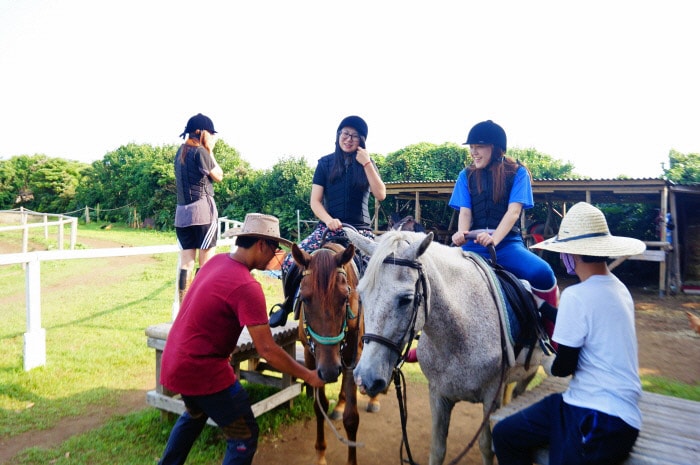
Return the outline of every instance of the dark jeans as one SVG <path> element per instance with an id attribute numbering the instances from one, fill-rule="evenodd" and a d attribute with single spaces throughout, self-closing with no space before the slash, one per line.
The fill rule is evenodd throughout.
<path id="1" fill-rule="evenodd" d="M 565 403 L 560 393 L 550 395 L 539 402 L 497 423 L 493 430 L 493 443 L 499 465 L 532 464 L 532 456 L 534 449 L 549 445 L 549 465 L 608 464 L 618 464 L 627 457 L 635 442 L 639 432 L 619 418 L 594 410 L 572 406 Z"/>
<path id="2" fill-rule="evenodd" d="M 188 410 L 182 414 L 172 429 L 167 445 L 159 464 L 164 465 L 184 464 L 193 444 L 202 431 L 209 417 L 220 427 L 226 436 L 227 448 L 222 465 L 250 465 L 257 448 L 259 429 L 251 408 L 247 393 L 237 380 L 236 383 L 223 391 L 211 395 L 201 396 L 182 396 Z"/>

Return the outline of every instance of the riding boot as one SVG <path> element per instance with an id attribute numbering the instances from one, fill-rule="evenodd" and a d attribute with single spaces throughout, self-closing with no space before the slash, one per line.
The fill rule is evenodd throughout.
<path id="1" fill-rule="evenodd" d="M 533 287 L 531 292 L 543 300 L 553 308 L 558 308 L 559 296 L 559 289 L 555 281 L 554 286 L 548 290 L 541 290 Z M 543 317 L 543 323 L 546 331 L 551 340 L 555 325 L 555 322 L 548 318 Z M 556 343 L 552 340 L 551 342 L 555 350 L 557 347 Z"/>
<path id="2" fill-rule="evenodd" d="M 180 269 L 179 272 L 178 288 L 179 290 L 179 300 L 180 306 L 184 299 L 186 293 L 192 281 L 191 274 L 188 269 Z"/>
<path id="3" fill-rule="evenodd" d="M 408 363 L 414 363 L 418 362 L 417 353 L 417 349 L 415 348 L 411 348 L 406 355 L 404 360 Z"/>
<path id="4" fill-rule="evenodd" d="M 291 266 L 285 275 L 283 281 L 283 289 L 285 297 L 283 303 L 274 305 L 270 312 L 269 323 L 270 327 L 285 326 L 289 313 L 294 309 L 296 298 L 302 275 L 296 263 L 292 262 Z M 294 318 L 298 318 L 297 313 Z"/>

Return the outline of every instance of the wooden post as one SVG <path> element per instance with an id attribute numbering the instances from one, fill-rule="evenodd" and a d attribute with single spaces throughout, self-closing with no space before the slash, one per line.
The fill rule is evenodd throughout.
<path id="1" fill-rule="evenodd" d="M 70 246 L 70 250 L 74 250 L 77 240 L 78 218 L 72 218 L 71 221 L 71 225 Z"/>
<path id="2" fill-rule="evenodd" d="M 666 217 L 668 201 L 668 187 L 665 185 L 661 192 L 661 205 L 660 214 L 664 224 L 660 224 L 661 230 L 661 241 L 666 243 Z M 666 292 L 666 260 L 659 263 L 659 297 L 663 297 Z"/>
<path id="3" fill-rule="evenodd" d="M 88 224 L 90 223 L 89 207 L 86 204 L 84 216 L 85 216 L 85 223 Z"/>
<path id="4" fill-rule="evenodd" d="M 40 261 L 36 259 L 26 262 L 26 294 L 27 316 L 27 331 L 24 335 L 24 370 L 28 371 L 36 367 L 46 365 L 46 331 L 41 327 L 40 286 Z"/>
<path id="5" fill-rule="evenodd" d="M 63 216 L 60 216 L 58 222 L 58 249 L 63 251 L 64 247 L 64 231 L 63 229 L 64 225 L 64 221 Z"/>

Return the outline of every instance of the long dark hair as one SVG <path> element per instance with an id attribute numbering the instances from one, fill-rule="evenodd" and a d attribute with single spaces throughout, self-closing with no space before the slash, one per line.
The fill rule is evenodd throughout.
<path id="1" fill-rule="evenodd" d="M 329 180 L 331 184 L 343 175 L 346 169 L 346 158 L 350 158 L 350 163 L 347 169 L 351 170 L 353 182 L 353 188 L 361 190 L 366 188 L 370 185 L 364 172 L 364 168 L 355 162 L 355 153 L 347 154 L 340 148 L 339 141 L 341 129 L 336 134 L 333 166 L 330 173 Z M 366 138 L 360 134 L 359 146 L 366 149 Z"/>
<path id="2" fill-rule="evenodd" d="M 514 175 L 522 164 L 514 159 L 505 155 L 505 151 L 500 147 L 496 146 L 492 146 L 492 154 L 490 164 L 483 169 L 477 169 L 473 163 L 467 169 L 468 178 L 475 177 L 478 192 L 481 193 L 482 189 L 482 176 L 491 175 L 493 180 L 493 201 L 497 203 L 501 200 L 506 193 L 506 178 L 510 175 Z"/>

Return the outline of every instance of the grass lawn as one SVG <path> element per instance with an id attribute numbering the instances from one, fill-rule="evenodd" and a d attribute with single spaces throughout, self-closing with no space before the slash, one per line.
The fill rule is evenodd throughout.
<path id="1" fill-rule="evenodd" d="M 146 346 L 144 330 L 147 326 L 170 320 L 175 290 L 177 253 L 135 257 L 52 261 L 41 263 L 41 306 L 42 326 L 46 331 L 47 364 L 26 373 L 23 369 L 23 336 L 26 331 L 25 288 L 25 272 L 20 265 L 0 266 L 0 434 L 0 438 L 7 438 L 32 430 L 53 428 L 62 418 L 88 415 L 96 405 L 116 405 L 125 391 L 146 389 L 153 386 L 153 351 Z M 173 422 L 162 422 L 158 411 L 145 405 L 143 410 L 126 416 L 117 416 L 101 428 L 73 437 L 53 450 L 29 449 L 7 463 L 14 464 L 112 464 L 117 456 L 120 464 L 154 463 L 163 450 Z M 95 223 L 79 226 L 78 247 L 87 248 L 85 241 L 109 241 L 128 246 L 175 244 L 174 233 L 132 230 L 115 224 L 110 230 L 103 230 Z M 258 418 L 263 434 L 274 435 L 280 424 L 313 416 L 310 399 L 299 398 L 293 411 L 281 407 Z M 207 428 L 187 461 L 191 464 L 219 464 L 222 456 L 221 437 L 215 428 Z M 700 401 L 700 387 L 671 382 L 660 378 L 643 377 L 644 389 Z M 259 278 L 270 303 L 281 301 L 281 285 L 279 281 L 260 274 Z M 38 249 L 56 248 L 55 242 L 43 240 L 43 231 L 34 230 L 30 243 Z M 21 235 L 0 232 L 0 243 L 21 250 Z M 426 382 L 417 364 L 403 366 L 409 382 Z M 268 393 L 251 388 L 253 401 Z M 337 396 L 337 392 L 329 391 L 329 397 Z"/>

